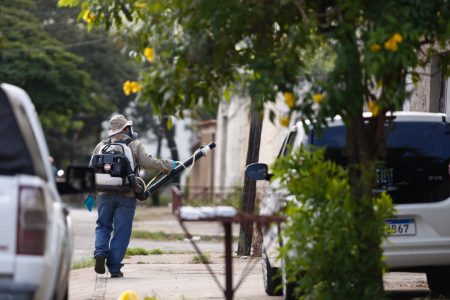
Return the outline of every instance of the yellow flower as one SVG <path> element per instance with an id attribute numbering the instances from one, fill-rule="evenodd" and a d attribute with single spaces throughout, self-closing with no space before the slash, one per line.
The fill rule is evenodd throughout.
<path id="1" fill-rule="evenodd" d="M 370 49 L 372 52 L 376 52 L 380 51 L 381 47 L 379 44 L 375 43 L 370 46 Z"/>
<path id="2" fill-rule="evenodd" d="M 139 1 L 134 3 L 134 7 L 141 9 L 145 8 L 147 7 L 147 3 Z"/>
<path id="3" fill-rule="evenodd" d="M 96 17 L 96 15 L 92 12 L 88 10 L 86 10 L 82 17 L 85 22 L 89 24 L 93 23 L 95 21 Z"/>
<path id="4" fill-rule="evenodd" d="M 380 110 L 378 105 L 376 101 L 369 101 L 368 104 L 369 111 L 371 112 L 373 116 L 377 116 L 378 115 Z"/>
<path id="5" fill-rule="evenodd" d="M 403 42 L 403 38 L 401 34 L 400 33 L 396 33 L 390 38 L 394 41 L 398 43 L 402 43 Z"/>
<path id="6" fill-rule="evenodd" d="M 402 43 L 403 42 L 403 38 L 400 33 L 395 33 L 384 43 L 384 47 L 388 50 L 394 52 L 398 50 L 398 44 Z"/>
<path id="7" fill-rule="evenodd" d="M 143 87 L 139 83 L 135 81 L 131 81 L 127 80 L 123 85 L 123 90 L 125 94 L 127 96 L 133 93 L 136 93 L 142 90 Z"/>
<path id="8" fill-rule="evenodd" d="M 130 291 L 126 291 L 122 292 L 122 293 L 117 300 L 140 300 L 140 298 L 138 294 L 136 292 L 129 290 Z"/>
<path id="9" fill-rule="evenodd" d="M 153 48 L 148 47 L 144 49 L 144 55 L 148 62 L 153 63 L 155 59 L 155 52 Z"/>
<path id="10" fill-rule="evenodd" d="M 123 90 L 124 94 L 128 96 L 129 95 L 131 94 L 131 83 L 128 79 L 123 85 Z"/>
<path id="11" fill-rule="evenodd" d="M 318 104 L 319 104 L 323 101 L 324 97 L 324 95 L 319 93 L 315 94 L 312 97 L 313 101 Z"/>
<path id="12" fill-rule="evenodd" d="M 289 106 L 287 107 L 291 108 L 295 105 L 295 101 L 294 94 L 290 92 L 285 92 L 284 95 L 285 103 Z"/>
<path id="13" fill-rule="evenodd" d="M 283 116 L 285 117 L 280 117 L 279 120 L 280 124 L 286 127 L 288 127 L 290 122 L 290 117 L 288 116 Z"/>
<path id="14" fill-rule="evenodd" d="M 133 82 L 132 85 L 132 90 L 131 88 L 132 93 L 136 93 L 140 92 L 143 88 L 142 85 L 141 85 L 137 82 Z"/>
<path id="15" fill-rule="evenodd" d="M 398 50 L 398 46 L 396 42 L 395 42 L 390 39 L 384 43 L 384 47 L 388 50 L 392 52 L 396 52 Z"/>

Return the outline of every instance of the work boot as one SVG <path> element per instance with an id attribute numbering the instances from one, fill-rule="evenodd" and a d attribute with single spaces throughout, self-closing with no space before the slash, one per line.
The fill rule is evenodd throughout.
<path id="1" fill-rule="evenodd" d="M 111 272 L 111 278 L 118 278 L 123 277 L 123 273 L 120 271 L 116 272 Z"/>
<path id="2" fill-rule="evenodd" d="M 95 259 L 95 272 L 99 274 L 105 274 L 105 260 L 106 258 L 102 256 L 96 256 Z"/>

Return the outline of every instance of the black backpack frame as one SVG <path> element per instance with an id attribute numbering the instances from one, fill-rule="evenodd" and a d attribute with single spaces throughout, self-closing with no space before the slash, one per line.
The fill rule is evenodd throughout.
<path id="1" fill-rule="evenodd" d="M 139 171 L 137 167 L 133 171 L 129 160 L 125 154 L 125 150 L 124 145 L 131 143 L 134 139 L 130 138 L 124 141 L 114 142 L 110 140 L 104 141 L 104 145 L 100 153 L 92 156 L 90 164 L 96 174 L 107 174 L 112 178 L 121 178 L 122 180 L 120 185 L 108 185 L 96 184 L 96 190 L 99 191 L 108 192 L 112 191 L 121 192 L 129 192 L 131 189 L 130 183 L 128 179 L 130 175 L 135 175 Z M 116 150 L 111 147 L 118 146 L 122 148 L 122 152 Z M 105 165 L 110 165 L 109 169 L 105 169 Z"/>

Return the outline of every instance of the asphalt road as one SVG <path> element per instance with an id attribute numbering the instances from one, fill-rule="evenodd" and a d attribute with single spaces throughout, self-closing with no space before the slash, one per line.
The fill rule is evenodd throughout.
<path id="1" fill-rule="evenodd" d="M 69 298 L 74 300 L 89 299 L 117 299 L 123 291 L 134 290 L 141 298 L 154 296 L 158 299 L 224 299 L 224 295 L 219 285 L 223 287 L 225 275 L 224 260 L 224 246 L 222 242 L 206 242 L 198 241 L 199 247 L 210 256 L 212 262 L 209 266 L 217 278 L 215 280 L 204 265 L 192 262 L 195 252 L 189 241 L 153 241 L 138 239 L 132 239 L 129 247 L 142 247 L 149 250 L 158 248 L 164 251 L 177 254 L 170 254 L 143 256 L 133 256 L 125 259 L 123 268 L 124 278 L 109 278 L 108 274 L 98 275 L 94 272 L 93 267 L 76 270 L 72 270 L 70 279 Z M 233 257 L 233 270 L 234 284 L 239 286 L 235 293 L 235 299 L 282 299 L 282 297 L 269 297 L 264 293 L 261 269 L 258 259 Z M 412 273 L 388 273 L 384 278 L 384 282 L 387 299 L 431 299 L 424 274 Z M 96 212 L 90 212 L 80 209 L 72 209 L 71 213 L 74 231 L 74 252 L 73 261 L 78 261 L 91 257 L 93 249 Z M 134 230 L 161 231 L 168 233 L 183 233 L 182 229 L 171 213 L 169 208 L 152 208 L 138 207 L 134 225 Z M 223 229 L 220 224 L 212 223 L 198 223 L 194 222 L 188 224 L 188 230 L 193 236 L 218 235 L 223 235 Z M 239 228 L 237 224 L 233 228 L 233 234 L 237 236 Z"/>

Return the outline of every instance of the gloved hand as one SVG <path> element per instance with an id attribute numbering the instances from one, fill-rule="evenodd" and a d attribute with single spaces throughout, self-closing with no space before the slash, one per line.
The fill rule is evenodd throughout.
<path id="1" fill-rule="evenodd" d="M 87 211 L 92 211 L 92 209 L 96 206 L 95 199 L 91 196 L 93 195 L 89 194 L 84 201 L 83 206 L 87 209 L 89 210 Z"/>
<path id="2" fill-rule="evenodd" d="M 143 201 L 147 199 L 147 197 L 145 193 L 145 189 L 144 182 L 140 180 L 137 180 L 136 184 L 137 184 L 139 192 L 135 190 L 135 195 L 138 200 Z"/>

